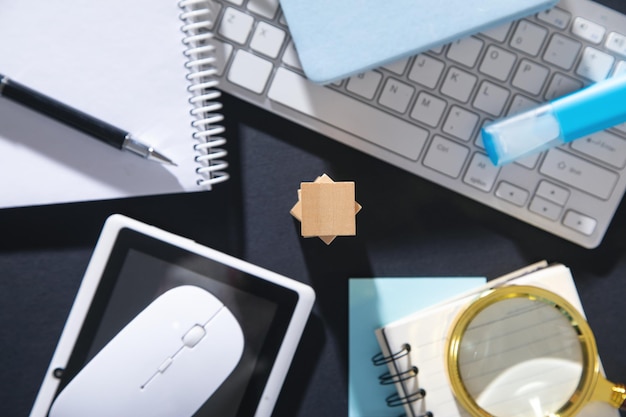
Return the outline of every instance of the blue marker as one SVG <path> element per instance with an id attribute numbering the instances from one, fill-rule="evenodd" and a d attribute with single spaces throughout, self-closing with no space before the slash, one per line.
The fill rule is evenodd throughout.
<path id="1" fill-rule="evenodd" d="M 541 151 L 614 126 L 626 121 L 626 74 L 595 83 L 583 89 L 540 106 L 536 108 L 487 125 L 482 130 L 482 138 L 489 157 L 495 165 L 502 165 L 523 156 Z"/>

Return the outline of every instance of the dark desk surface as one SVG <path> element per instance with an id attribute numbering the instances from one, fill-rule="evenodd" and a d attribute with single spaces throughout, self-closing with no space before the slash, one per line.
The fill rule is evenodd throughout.
<path id="1" fill-rule="evenodd" d="M 609 379 L 626 381 L 626 333 L 623 329 L 626 288 L 626 207 L 622 204 L 602 245 L 594 250 L 583 249 L 439 187 L 232 98 L 224 97 L 233 178 L 210 192 L 5 210 L 0 211 L 0 416 L 27 416 L 105 218 L 111 213 L 123 213 L 312 285 L 318 294 L 316 304 L 275 411 L 275 416 L 347 416 L 347 281 L 349 277 L 474 275 L 492 278 L 542 259 L 564 263 L 572 269 L 589 321 L 596 335 L 600 354 Z M 317 239 L 301 239 L 299 225 L 289 214 L 300 182 L 313 180 L 323 172 L 336 180 L 355 181 L 358 202 L 364 207 L 357 217 L 358 236 L 338 239 L 328 247 Z M 626 4 L 623 0 L 603 1 L 626 12 Z"/>

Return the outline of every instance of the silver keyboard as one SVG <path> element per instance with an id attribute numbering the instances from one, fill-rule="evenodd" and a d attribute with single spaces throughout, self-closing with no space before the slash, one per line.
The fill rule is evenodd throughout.
<path id="1" fill-rule="evenodd" d="M 626 123 L 616 127 L 498 168 L 488 160 L 479 133 L 484 123 L 516 112 L 576 90 L 595 81 L 626 71 L 626 16 L 588 0 L 563 0 L 551 10 L 477 34 L 383 67 L 325 86 L 312 84 L 305 79 L 277 0 L 216 0 L 213 30 L 216 38 L 220 89 L 345 144 L 584 247 L 593 248 L 601 242 L 626 188 Z"/>

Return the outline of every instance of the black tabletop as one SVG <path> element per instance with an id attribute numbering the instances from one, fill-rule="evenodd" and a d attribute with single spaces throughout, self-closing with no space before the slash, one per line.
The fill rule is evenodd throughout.
<path id="1" fill-rule="evenodd" d="M 623 299 L 626 294 L 626 207 L 622 203 L 602 244 L 594 250 L 581 248 L 361 153 L 226 95 L 224 99 L 231 179 L 207 192 L 0 210 L 0 416 L 27 416 L 59 336 L 104 221 L 111 213 L 121 213 L 181 235 L 313 286 L 318 298 L 275 410 L 274 416 L 347 416 L 348 404 L 347 358 L 348 352 L 347 319 L 348 281 L 350 277 L 394 276 L 482 276 L 493 278 L 542 259 L 563 263 L 571 268 L 589 321 L 595 333 L 600 354 L 607 376 L 613 380 L 626 381 L 626 359 L 621 353 L 626 343 L 626 334 L 621 326 L 626 310 Z M 296 192 L 302 181 L 312 181 L 324 172 L 336 181 L 355 181 L 357 200 L 364 208 L 357 216 L 357 236 L 341 237 L 328 246 L 318 239 L 302 239 L 299 224 L 288 212 L 297 200 Z M 605 4 L 626 12 L 626 1 L 604 0 Z"/>

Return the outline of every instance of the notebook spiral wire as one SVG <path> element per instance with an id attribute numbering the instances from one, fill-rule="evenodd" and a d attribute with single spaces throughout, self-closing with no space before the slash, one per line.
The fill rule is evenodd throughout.
<path id="1" fill-rule="evenodd" d="M 225 170 L 229 165 L 224 159 L 228 153 L 221 147 L 227 142 L 222 135 L 225 129 L 219 123 L 223 121 L 223 115 L 219 112 L 223 107 L 218 100 L 222 93 L 216 89 L 218 82 L 216 77 L 217 71 L 215 53 L 215 47 L 211 42 L 213 35 L 210 29 L 211 23 L 210 17 L 211 13 L 208 0 L 181 0 L 178 4 L 182 11 L 179 17 L 183 24 L 181 30 L 185 35 L 183 42 L 186 47 L 184 53 L 187 58 L 185 66 L 188 71 L 186 77 L 190 84 L 187 89 L 191 96 L 188 101 L 192 106 L 191 114 L 194 119 L 191 124 L 196 130 L 192 136 L 196 141 L 194 148 L 197 154 L 195 159 L 198 164 L 196 171 L 200 177 L 197 182 L 200 186 L 210 186 L 227 180 L 229 176 Z"/>
<path id="2" fill-rule="evenodd" d="M 420 371 L 416 366 L 412 366 L 407 369 L 397 373 L 385 372 L 378 377 L 380 385 L 402 384 L 403 382 L 416 377 Z M 422 388 L 418 388 L 415 392 L 402 396 L 397 392 L 390 395 L 385 399 L 387 406 L 392 407 L 404 406 L 424 399 L 426 395 L 426 391 Z M 411 345 L 405 342 L 398 351 L 392 352 L 386 356 L 381 352 L 374 355 L 371 359 L 374 366 L 382 366 L 394 362 L 408 355 L 411 350 Z M 422 413 L 414 417 L 434 417 L 434 413 L 430 411 L 425 411 Z M 407 417 L 406 413 L 397 417 Z"/>

